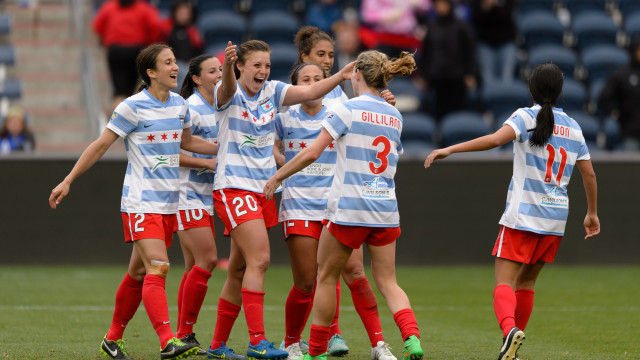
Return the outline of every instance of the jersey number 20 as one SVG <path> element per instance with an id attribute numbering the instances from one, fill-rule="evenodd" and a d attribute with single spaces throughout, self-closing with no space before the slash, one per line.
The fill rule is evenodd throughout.
<path id="1" fill-rule="evenodd" d="M 552 167 L 554 163 L 556 153 L 556 149 L 551 144 L 547 144 L 546 149 L 549 153 L 549 156 L 547 161 L 546 172 L 544 182 L 547 183 L 551 182 L 552 174 Z M 558 151 L 560 152 L 561 160 L 556 179 L 556 184 L 559 184 L 562 178 L 564 170 L 566 165 L 567 159 L 567 152 L 563 147 L 559 147 Z"/>
<path id="2" fill-rule="evenodd" d="M 376 167 L 376 164 L 373 162 L 369 162 L 370 171 L 374 174 L 379 174 L 384 172 L 388 166 L 388 155 L 391 150 L 391 145 L 390 141 L 387 137 L 383 136 L 378 136 L 372 141 L 372 146 L 377 147 L 381 143 L 383 144 L 384 148 L 376 154 L 376 158 L 380 161 L 380 166 Z"/>

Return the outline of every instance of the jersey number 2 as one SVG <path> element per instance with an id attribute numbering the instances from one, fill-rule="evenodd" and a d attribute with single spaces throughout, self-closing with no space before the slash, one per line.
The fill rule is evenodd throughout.
<path id="1" fill-rule="evenodd" d="M 384 148 L 376 154 L 376 158 L 381 162 L 379 167 L 376 167 L 376 164 L 373 162 L 369 162 L 370 171 L 374 174 L 379 174 L 384 172 L 388 166 L 388 155 L 391 150 L 391 145 L 390 141 L 387 137 L 383 136 L 378 136 L 372 141 L 372 146 L 377 147 L 381 142 L 384 146 Z"/>
<path id="2" fill-rule="evenodd" d="M 552 173 L 552 167 L 554 163 L 555 158 L 556 150 L 551 144 L 547 144 L 546 150 L 550 153 L 547 161 L 546 172 L 544 182 L 547 183 L 551 183 Z M 563 147 L 559 147 L 558 151 L 560 152 L 561 160 L 556 179 L 556 183 L 559 184 L 562 178 L 564 170 L 566 165 L 567 159 L 567 152 Z"/>

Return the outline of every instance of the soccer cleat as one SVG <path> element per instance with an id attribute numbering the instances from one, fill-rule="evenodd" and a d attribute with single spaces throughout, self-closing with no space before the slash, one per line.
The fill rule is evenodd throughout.
<path id="1" fill-rule="evenodd" d="M 247 358 L 252 359 L 284 359 L 288 357 L 288 351 L 280 350 L 275 347 L 275 343 L 271 343 L 264 339 L 254 346 L 249 343 L 247 350 Z"/>
<path id="2" fill-rule="evenodd" d="M 194 344 L 198 346 L 199 347 L 198 351 L 195 355 L 207 355 L 207 351 L 201 348 L 199 343 L 195 337 L 195 333 L 193 333 L 186 335 L 180 339 L 183 343 L 188 344 Z"/>
<path id="3" fill-rule="evenodd" d="M 517 355 L 518 350 L 522 344 L 524 339 L 525 339 L 525 335 L 523 331 L 516 327 L 513 327 L 509 332 L 503 342 L 498 359 L 499 360 L 515 360 Z"/>
<path id="4" fill-rule="evenodd" d="M 371 349 L 371 359 L 374 360 L 398 360 L 391 352 L 391 347 L 386 343 L 382 341 L 378 341 L 377 346 Z"/>
<path id="5" fill-rule="evenodd" d="M 346 345 L 346 341 L 341 335 L 336 333 L 331 338 L 328 343 L 328 351 L 331 356 L 344 356 L 348 354 L 349 350 L 348 346 Z"/>
<path id="6" fill-rule="evenodd" d="M 235 353 L 233 349 L 229 348 L 223 343 L 219 348 L 213 349 L 209 348 L 207 352 L 207 358 L 212 359 L 228 359 L 247 360 L 246 357 Z"/>
<path id="7" fill-rule="evenodd" d="M 164 349 L 161 350 L 161 360 L 170 359 L 180 359 L 188 357 L 197 354 L 199 349 L 198 345 L 185 343 L 175 337 L 168 341 L 168 342 Z"/>
<path id="8" fill-rule="evenodd" d="M 133 360 L 133 358 L 129 357 L 124 345 L 125 339 L 120 339 L 113 341 L 107 340 L 105 335 L 101 344 L 101 353 L 104 355 L 113 359 L 124 360 Z"/>
<path id="9" fill-rule="evenodd" d="M 325 351 L 325 353 L 315 356 L 311 356 L 311 355 L 307 353 L 304 357 L 303 360 L 326 360 L 327 358 L 327 354 Z"/>
<path id="10" fill-rule="evenodd" d="M 300 349 L 303 354 L 307 354 L 309 349 L 309 343 L 306 341 L 301 339 L 299 343 L 299 345 Z M 283 340 L 280 345 L 279 348 L 281 350 L 285 350 L 285 340 Z"/>
<path id="11" fill-rule="evenodd" d="M 418 360 L 422 359 L 423 355 L 423 351 L 421 347 L 420 341 L 417 336 L 411 334 L 404 343 L 404 347 L 403 354 L 404 360 Z"/>
<path id="12" fill-rule="evenodd" d="M 301 360 L 305 356 L 304 355 L 301 350 L 299 341 L 290 345 L 283 350 L 288 353 L 287 360 Z"/>

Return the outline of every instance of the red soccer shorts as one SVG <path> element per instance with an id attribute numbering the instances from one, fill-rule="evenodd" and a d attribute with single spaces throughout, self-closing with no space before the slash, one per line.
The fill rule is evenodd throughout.
<path id="1" fill-rule="evenodd" d="M 290 220 L 282 223 L 283 231 L 285 240 L 292 235 L 299 235 L 311 237 L 317 240 L 319 240 L 322 231 L 323 225 L 321 221 L 299 220 Z"/>
<path id="2" fill-rule="evenodd" d="M 202 209 L 192 209 L 188 210 L 180 210 L 176 215 L 176 223 L 174 228 L 174 232 L 196 228 L 206 227 L 211 228 L 215 238 L 213 216 L 209 214 L 206 210 Z"/>
<path id="3" fill-rule="evenodd" d="M 131 242 L 142 239 L 161 239 L 165 241 L 167 248 L 171 246 L 176 218 L 176 214 L 162 214 L 140 213 L 129 213 L 121 212 L 123 223 L 125 242 Z"/>
<path id="4" fill-rule="evenodd" d="M 358 249 L 364 243 L 375 246 L 385 246 L 395 241 L 400 236 L 401 232 L 400 227 L 375 227 L 353 226 L 339 225 L 331 222 L 325 219 L 321 222 L 326 226 L 330 233 L 336 237 L 342 244 L 354 249 Z"/>
<path id="5" fill-rule="evenodd" d="M 512 229 L 501 225 L 500 232 L 493 249 L 492 255 L 501 258 L 527 264 L 534 264 L 540 261 L 548 263 L 553 263 L 563 236 L 539 234 L 527 231 Z"/>
<path id="6" fill-rule="evenodd" d="M 213 195 L 215 211 L 225 226 L 225 237 L 237 226 L 247 221 L 255 219 L 263 219 L 267 228 L 273 227 L 278 224 L 276 203 L 274 199 L 266 200 L 263 194 L 260 194 L 249 191 L 231 188 L 227 188 L 213 191 Z"/>

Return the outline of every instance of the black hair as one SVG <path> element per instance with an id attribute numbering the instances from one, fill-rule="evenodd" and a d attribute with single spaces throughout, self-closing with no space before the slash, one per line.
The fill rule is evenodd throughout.
<path id="1" fill-rule="evenodd" d="M 299 71 L 303 68 L 310 65 L 318 67 L 321 71 L 323 75 L 323 78 L 327 79 L 326 78 L 326 74 L 322 66 L 314 62 L 309 62 L 305 63 L 300 63 L 294 66 L 290 75 L 290 80 L 292 85 L 297 85 L 298 81 Z"/>
<path id="2" fill-rule="evenodd" d="M 133 5 L 136 0 L 118 0 L 120 7 L 128 7 L 132 5 Z"/>
<path id="3" fill-rule="evenodd" d="M 146 88 L 150 87 L 151 81 L 147 73 L 147 69 L 156 69 L 156 63 L 158 59 L 158 56 L 163 50 L 168 49 L 172 51 L 174 50 L 171 47 L 163 43 L 155 43 L 148 46 L 141 50 L 136 59 L 137 71 L 139 76 L 141 80 L 141 84 L 138 88 L 137 92 L 139 92 Z"/>
<path id="4" fill-rule="evenodd" d="M 536 127 L 527 131 L 534 131 L 529 140 L 529 144 L 534 147 L 542 147 L 547 143 L 553 132 L 555 123 L 554 120 L 553 107 L 556 103 L 562 91 L 563 85 L 563 73 L 556 65 L 549 63 L 537 65 L 534 69 L 529 80 L 529 90 L 535 103 L 541 106 L 536 118 Z"/>
<path id="5" fill-rule="evenodd" d="M 329 41 L 333 46 L 334 42 L 333 39 L 325 32 L 316 27 L 307 25 L 299 29 L 294 38 L 294 43 L 298 49 L 298 62 L 302 62 L 302 55 L 309 55 L 314 47 L 318 41 L 323 40 Z"/>
<path id="6" fill-rule="evenodd" d="M 200 77 L 202 73 L 202 63 L 214 57 L 215 56 L 207 54 L 203 54 L 198 56 L 191 60 L 189 64 L 189 68 L 180 90 L 180 94 L 185 100 L 189 97 L 194 93 L 194 89 L 198 86 L 193 80 L 194 75 Z"/>
<path id="7" fill-rule="evenodd" d="M 237 80 L 240 76 L 240 72 L 237 67 L 237 64 L 245 64 L 247 56 L 252 52 L 257 51 L 271 52 L 269 45 L 265 42 L 260 40 L 250 40 L 242 43 L 237 49 L 237 59 L 234 65 L 234 73 Z"/>

